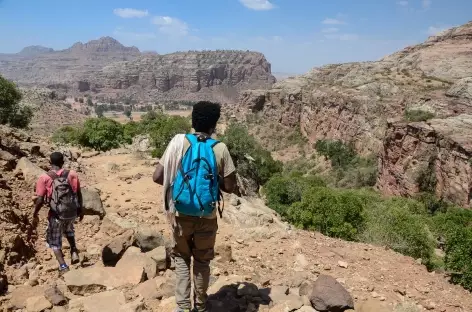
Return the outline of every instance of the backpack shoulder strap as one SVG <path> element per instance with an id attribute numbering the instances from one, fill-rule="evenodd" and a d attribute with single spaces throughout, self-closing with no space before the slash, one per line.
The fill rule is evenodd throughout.
<path id="1" fill-rule="evenodd" d="M 194 134 L 186 134 L 186 137 L 192 147 L 194 145 L 198 142 L 197 136 Z"/>
<path id="2" fill-rule="evenodd" d="M 69 175 L 70 171 L 65 169 L 64 169 L 61 174 L 60 177 L 67 179 Z"/>
<path id="3" fill-rule="evenodd" d="M 47 172 L 47 174 L 50 178 L 54 180 L 58 178 L 59 177 L 55 171 L 51 170 Z"/>

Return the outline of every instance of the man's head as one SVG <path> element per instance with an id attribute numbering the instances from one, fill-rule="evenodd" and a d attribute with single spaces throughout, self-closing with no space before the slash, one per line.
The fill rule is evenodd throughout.
<path id="1" fill-rule="evenodd" d="M 59 167 L 62 167 L 64 164 L 64 157 L 62 153 L 58 152 L 53 152 L 50 156 L 50 161 L 51 165 Z"/>
<path id="2" fill-rule="evenodd" d="M 192 117 L 192 126 L 196 132 L 201 132 L 206 133 L 211 135 L 214 131 L 217 123 L 220 117 L 221 109 L 220 104 L 206 101 L 200 101 L 193 106 Z"/>

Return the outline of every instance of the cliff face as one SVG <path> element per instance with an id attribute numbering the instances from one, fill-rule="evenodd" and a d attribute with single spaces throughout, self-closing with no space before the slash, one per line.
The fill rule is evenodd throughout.
<path id="1" fill-rule="evenodd" d="M 59 84 L 67 86 L 70 92 L 86 92 L 93 91 L 96 95 L 133 97 L 137 99 L 147 100 L 159 98 L 168 98 L 210 97 L 214 92 L 226 93 L 227 97 L 237 98 L 239 90 L 247 88 L 268 88 L 276 81 L 271 72 L 271 66 L 261 53 L 238 51 L 219 51 L 183 52 L 161 55 L 154 53 L 141 53 L 136 47 L 126 47 L 111 37 L 105 37 L 85 43 L 77 43 L 65 50 L 59 51 L 41 47 L 29 47 L 17 54 L 0 54 L 0 74 L 23 85 L 45 86 Z M 191 95 L 201 91 L 202 96 Z"/>
<path id="2" fill-rule="evenodd" d="M 236 86 L 267 87 L 276 81 L 271 74 L 271 66 L 262 54 L 254 52 L 230 51 L 209 51 L 207 52 L 194 52 L 176 53 L 164 55 L 147 55 L 128 62 L 115 63 L 105 67 L 97 80 L 98 88 L 125 89 L 135 86 L 145 89 L 155 90 L 162 93 L 175 89 L 179 89 L 183 92 L 197 92 L 205 88 L 223 85 Z"/>
<path id="3" fill-rule="evenodd" d="M 288 126 L 299 126 L 302 133 L 312 143 L 322 139 L 335 139 L 354 144 L 360 154 L 380 154 L 380 168 L 391 168 L 381 170 L 378 183 L 379 188 L 386 193 L 411 195 L 419 190 L 407 171 L 397 170 L 395 157 L 387 156 L 395 151 L 398 142 L 388 138 L 399 129 L 404 129 L 405 135 L 410 139 L 407 129 L 414 127 L 405 123 L 405 112 L 415 110 L 429 111 L 435 115 L 433 136 L 443 137 L 459 120 L 467 120 L 472 113 L 472 22 L 427 39 L 425 43 L 406 48 L 379 61 L 330 65 L 314 69 L 304 75 L 287 79 L 277 83 L 269 90 L 257 90 L 243 92 L 238 109 L 241 116 L 256 111 L 264 116 Z M 446 175 L 454 171 L 469 172 L 463 170 L 468 163 L 460 161 L 444 161 L 455 155 L 451 146 L 437 143 L 427 143 L 437 149 L 435 165 L 437 169 L 437 194 L 452 197 L 448 189 L 455 189 L 458 197 L 454 201 L 464 205 L 468 204 L 469 191 L 466 180 L 461 180 L 461 187 L 453 187 L 454 181 Z M 469 123 L 465 121 L 460 123 L 463 134 L 472 134 L 472 129 Z"/>
<path id="4" fill-rule="evenodd" d="M 451 118 L 431 120 L 427 123 L 395 123 L 389 124 L 385 135 L 384 146 L 379 159 L 379 173 L 377 186 L 379 190 L 388 195 L 410 196 L 421 191 L 425 181 L 432 181 L 425 187 L 430 187 L 438 197 L 451 201 L 466 207 L 470 207 L 472 195 L 472 115 L 460 115 Z"/>

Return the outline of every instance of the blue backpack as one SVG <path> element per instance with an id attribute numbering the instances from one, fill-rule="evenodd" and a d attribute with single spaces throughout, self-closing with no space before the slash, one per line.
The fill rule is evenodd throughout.
<path id="1" fill-rule="evenodd" d="M 222 196 L 219 185 L 219 179 L 217 163 L 213 148 L 219 142 L 206 135 L 198 134 L 187 134 L 186 137 L 190 144 L 190 146 L 183 157 L 179 166 L 173 183 L 172 192 L 172 199 L 178 212 L 185 215 L 202 217 L 211 215 L 217 205 L 220 209 L 219 203 Z M 221 217 L 222 212 L 219 210 Z"/>

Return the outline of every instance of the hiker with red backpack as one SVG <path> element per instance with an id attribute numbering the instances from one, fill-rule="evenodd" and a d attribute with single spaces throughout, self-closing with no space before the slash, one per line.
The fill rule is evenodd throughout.
<path id="1" fill-rule="evenodd" d="M 196 133 L 189 134 L 180 134 L 175 136 L 168 145 L 155 170 L 153 177 L 154 182 L 164 186 L 164 208 L 173 232 L 173 245 L 172 256 L 175 260 L 176 286 L 175 294 L 177 306 L 176 312 L 206 312 L 207 291 L 210 277 L 210 262 L 214 257 L 214 247 L 218 228 L 217 219 L 217 211 L 222 216 L 222 191 L 232 193 L 236 186 L 236 170 L 227 146 L 223 143 L 211 138 L 220 117 L 221 109 L 219 104 L 203 101 L 194 104 L 192 114 L 192 126 Z M 194 301 L 194 308 L 192 311 L 191 298 L 190 264 L 193 257 Z"/>
<path id="2" fill-rule="evenodd" d="M 82 207 L 82 195 L 80 189 L 80 184 L 77 173 L 72 170 L 67 170 L 62 168 L 64 164 L 64 155 L 59 152 L 55 152 L 50 155 L 51 170 L 39 177 L 36 186 L 36 193 L 37 197 L 33 215 L 33 223 L 38 224 L 38 214 L 41 208 L 44 204 L 48 205 L 50 209 L 48 215 L 48 224 L 46 236 L 47 243 L 54 253 L 59 264 L 59 271 L 63 273 L 69 270 L 69 268 L 65 261 L 62 251 L 62 236 L 65 234 L 70 246 L 71 254 L 71 263 L 75 264 L 80 262 L 75 240 L 74 223 L 77 217 L 81 222 L 83 218 Z"/>

